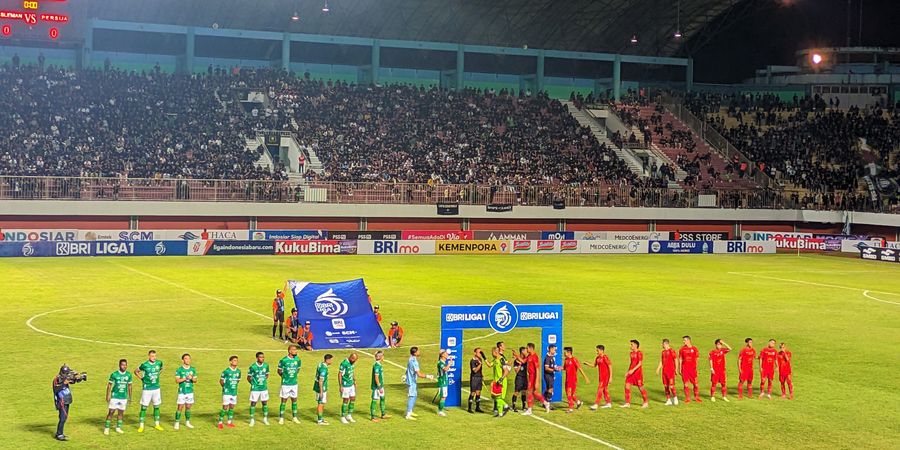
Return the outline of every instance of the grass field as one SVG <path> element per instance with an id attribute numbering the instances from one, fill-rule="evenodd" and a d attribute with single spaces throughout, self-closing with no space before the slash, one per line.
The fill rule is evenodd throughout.
<path id="1" fill-rule="evenodd" d="M 563 448 L 598 447 L 602 441 L 623 448 L 900 448 L 900 270 L 892 265 L 824 256 L 746 256 L 522 255 L 518 256 L 50 258 L 0 260 L 0 328 L 3 332 L 0 390 L 0 448 L 50 448 L 56 419 L 50 396 L 50 380 L 63 362 L 90 374 L 89 382 L 75 386 L 68 446 L 88 448 L 227 448 L 299 445 L 317 448 L 512 447 L 536 438 Z M 331 427 L 315 427 L 311 372 L 323 353 L 301 353 L 300 400 L 302 424 L 247 427 L 248 384 L 241 383 L 235 430 L 215 430 L 220 394 L 217 378 L 231 354 L 239 355 L 244 372 L 256 350 L 265 350 L 273 367 L 286 348 L 270 339 L 270 296 L 287 279 L 334 281 L 363 276 L 387 322 L 398 319 L 406 330 L 408 344 L 422 344 L 422 367 L 432 372 L 437 356 L 439 304 L 490 304 L 503 297 L 517 303 L 562 302 L 565 306 L 565 340 L 582 360 L 592 360 L 594 344 L 605 343 L 613 363 L 612 402 L 621 404 L 629 338 L 640 339 L 647 358 L 645 376 L 652 405 L 647 409 L 536 413 L 534 418 L 512 415 L 498 420 L 453 409 L 446 418 L 436 417 L 431 383 L 420 387 L 417 423 L 402 420 L 406 392 L 399 378 L 409 349 L 387 351 L 388 406 L 393 418 L 383 423 L 339 424 L 337 395 L 330 396 L 326 411 Z M 655 373 L 661 338 L 678 340 L 689 333 L 704 356 L 719 336 L 737 349 L 747 335 L 755 338 L 758 349 L 770 337 L 788 342 L 794 354 L 795 400 L 736 400 L 736 351 L 727 360 L 732 401 L 665 407 L 662 387 Z M 123 356 L 136 368 L 152 346 L 166 364 L 163 376 L 163 431 L 136 432 L 138 409 L 134 400 L 126 413 L 125 435 L 102 436 L 106 379 Z M 192 430 L 172 431 L 175 396 L 174 372 L 182 352 L 189 351 L 200 374 Z M 357 369 L 360 388 L 357 418 L 367 417 L 371 358 L 363 353 Z M 514 331 L 501 337 L 512 347 L 540 339 L 537 331 Z M 596 371 L 588 370 L 590 383 L 579 383 L 579 396 L 591 404 L 596 388 Z M 472 331 L 466 354 L 476 345 L 489 346 L 500 337 Z M 701 392 L 708 394 L 708 365 L 701 358 Z M 270 414 L 277 415 L 277 375 L 269 387 L 274 399 Z M 333 371 L 347 352 L 338 352 Z"/>

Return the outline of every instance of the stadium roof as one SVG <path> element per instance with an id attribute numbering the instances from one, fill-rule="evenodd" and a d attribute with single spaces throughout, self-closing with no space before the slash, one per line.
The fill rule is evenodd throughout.
<path id="1" fill-rule="evenodd" d="M 683 43 L 704 30 L 718 17 L 743 0 L 383 0 L 328 0 L 329 13 L 322 13 L 326 0 L 89 0 L 86 16 L 113 20 L 209 27 L 215 24 L 222 28 L 279 31 L 389 39 L 400 39 L 518 47 L 526 45 L 533 48 L 670 56 L 676 54 Z M 673 38 L 678 20 L 679 1 L 682 39 Z M 290 19 L 296 10 L 302 19 L 295 22 Z M 638 44 L 630 43 L 632 35 L 637 35 Z"/>

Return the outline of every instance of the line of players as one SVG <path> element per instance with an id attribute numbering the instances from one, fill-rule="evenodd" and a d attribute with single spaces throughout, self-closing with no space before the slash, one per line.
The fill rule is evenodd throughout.
<path id="1" fill-rule="evenodd" d="M 556 365 L 556 345 L 550 345 L 543 361 L 543 378 L 545 391 L 539 395 L 536 384 L 539 361 L 532 343 L 514 352 L 515 389 L 511 407 L 515 412 L 517 396 L 521 395 L 523 414 L 530 416 L 535 398 L 541 401 L 546 410 L 550 410 L 547 400 L 553 397 L 552 388 L 555 374 L 562 371 L 565 376 L 565 393 L 569 414 L 584 404 L 577 396 L 578 373 L 587 381 L 582 365 L 598 369 L 598 390 L 591 410 L 612 407 L 609 391 L 612 365 L 603 345 L 596 345 L 596 357 L 592 363 L 582 363 L 574 356 L 572 347 L 565 347 L 563 365 Z M 759 360 L 760 384 L 760 398 L 766 396 L 771 399 L 775 371 L 778 370 L 782 398 L 793 399 L 792 354 L 783 341 L 777 351 L 775 339 L 769 339 L 766 347 L 756 353 L 752 338 L 747 338 L 738 358 L 739 381 L 738 386 L 738 398 L 743 399 L 745 387 L 749 396 L 753 396 L 754 365 Z M 662 377 L 667 406 L 679 404 L 678 391 L 675 384 L 676 375 L 680 375 L 683 383 L 685 403 L 691 402 L 691 385 L 695 402 L 701 402 L 698 374 L 699 349 L 693 345 L 690 336 L 683 336 L 683 347 L 676 352 L 667 338 L 662 341 L 662 351 L 656 373 Z M 483 382 L 482 365 L 494 365 L 494 381 L 491 386 L 499 406 L 495 405 L 495 415 L 505 415 L 505 380 L 511 371 L 503 356 L 505 345 L 501 342 L 492 350 L 495 356 L 493 364 L 486 361 L 479 348 L 470 362 L 470 381 L 469 412 L 473 412 L 471 403 L 476 402 L 475 412 L 480 412 L 480 389 Z M 637 387 L 642 397 L 642 408 L 649 407 L 648 395 L 644 385 L 644 355 L 637 340 L 630 340 L 630 363 L 625 378 L 623 409 L 630 407 L 632 387 Z M 710 371 L 710 400 L 716 402 L 716 388 L 721 387 L 721 399 L 728 403 L 726 357 L 732 348 L 721 339 L 717 339 L 708 355 Z M 496 368 L 498 362 L 504 367 L 501 371 Z M 495 390 L 496 383 L 502 386 Z"/>
<path id="2" fill-rule="evenodd" d="M 148 359 L 133 371 L 142 383 L 138 432 L 143 432 L 147 410 L 152 403 L 153 408 L 154 428 L 161 431 L 160 418 L 160 406 L 162 402 L 160 380 L 163 364 L 157 357 L 155 350 L 149 350 Z M 127 360 L 119 360 L 119 368 L 109 376 L 106 395 L 108 409 L 103 433 L 109 436 L 112 419 L 116 417 L 115 433 L 123 433 L 124 412 L 132 395 L 133 375 L 128 370 Z M 297 344 L 288 346 L 288 354 L 279 360 L 276 371 L 281 378 L 278 424 L 284 424 L 286 405 L 290 401 L 293 422 L 299 423 L 297 402 L 298 392 L 298 376 L 301 365 Z M 246 379 L 250 384 L 249 426 L 254 427 L 257 403 L 262 407 L 262 424 L 269 425 L 269 401 L 268 382 L 271 370 L 263 352 L 257 352 L 255 361 L 248 367 Z M 191 412 L 194 402 L 194 385 L 199 380 L 197 371 L 191 364 L 191 355 L 183 354 L 181 365 L 175 370 L 175 378 L 178 388 L 174 426 L 174 430 L 180 429 L 182 414 L 187 428 L 195 428 L 191 423 Z M 243 376 L 237 356 L 230 356 L 228 365 L 220 375 L 219 382 L 222 389 L 222 404 L 217 423 L 218 428 L 234 428 L 234 408 L 237 403 L 238 386 Z M 339 383 L 341 398 L 341 423 L 353 423 L 356 397 L 355 363 L 358 359 L 357 353 L 352 353 L 339 364 Z M 385 413 L 383 363 L 384 353 L 379 351 L 375 353 L 375 362 L 372 369 L 372 400 L 370 404 L 370 419 L 376 422 L 390 417 Z M 327 353 L 316 369 L 312 389 L 316 396 L 317 425 L 330 425 L 324 418 L 324 407 L 327 402 L 329 370 L 334 357 Z M 447 364 L 446 352 L 442 352 L 443 365 Z M 446 384 L 446 374 L 443 378 Z"/>
<path id="3" fill-rule="evenodd" d="M 516 409 L 517 396 L 521 395 L 523 414 L 530 415 L 536 398 L 549 413 L 554 379 L 557 372 L 565 373 L 565 392 L 569 413 L 583 404 L 577 397 L 577 377 L 579 373 L 588 382 L 581 365 L 598 368 L 599 383 L 595 402 L 590 409 L 611 408 L 609 389 L 612 365 L 603 345 L 597 345 L 594 363 L 579 363 L 571 347 L 564 347 L 564 365 L 556 365 L 556 345 L 550 345 L 543 362 L 543 381 L 546 388 L 542 395 L 537 388 L 538 358 L 534 344 L 530 343 L 514 354 L 515 387 L 511 408 Z M 771 396 L 774 374 L 777 366 L 783 397 L 793 398 L 792 354 L 783 342 L 777 352 L 774 338 L 757 355 L 752 339 L 747 338 L 739 356 L 739 398 L 743 398 L 744 386 L 751 397 L 755 360 L 760 360 L 760 397 Z M 676 353 L 667 338 L 662 341 L 662 352 L 656 372 L 661 374 L 668 405 L 678 405 L 678 396 L 675 381 L 676 374 L 680 374 L 684 385 L 685 402 L 691 402 L 689 383 L 693 388 L 694 401 L 700 402 L 697 365 L 700 353 L 688 336 L 683 336 L 684 346 Z M 468 412 L 480 412 L 481 392 L 484 383 L 482 368 L 485 364 L 493 369 L 492 396 L 495 402 L 495 416 L 502 417 L 510 409 L 506 404 L 507 382 L 511 369 L 504 355 L 505 343 L 500 342 L 492 349 L 493 361 L 489 363 L 477 347 L 470 365 L 471 374 Z M 154 429 L 163 430 L 160 421 L 161 390 L 160 377 L 163 367 L 154 350 L 149 350 L 147 359 L 133 372 L 142 382 L 138 433 L 143 432 L 147 409 L 153 404 Z M 115 432 L 121 433 L 125 410 L 132 395 L 133 376 L 123 358 L 117 371 L 110 374 L 106 394 L 108 409 L 104 431 L 108 436 L 112 419 L 117 415 Z M 278 361 L 277 372 L 281 378 L 279 424 L 283 424 L 288 399 L 291 404 L 292 422 L 299 423 L 297 402 L 298 386 L 297 380 L 301 364 L 297 345 L 288 346 L 288 354 Z M 256 352 L 256 360 L 248 369 L 246 378 L 250 385 L 249 425 L 255 426 L 256 405 L 261 403 L 263 424 L 268 425 L 268 381 L 270 369 L 263 352 Z M 174 428 L 179 429 L 183 414 L 186 428 L 191 428 L 191 410 L 194 403 L 194 384 L 198 382 L 197 370 L 191 365 L 191 355 L 183 354 L 182 365 L 175 370 L 175 380 L 178 386 Z M 222 406 L 217 424 L 218 429 L 234 427 L 234 407 L 242 374 L 237 356 L 230 356 L 228 367 L 221 373 L 219 383 L 222 388 Z M 355 363 L 359 356 L 352 352 L 339 366 L 342 423 L 353 423 L 356 397 Z M 630 362 L 625 381 L 625 402 L 622 407 L 630 407 L 632 386 L 638 387 L 643 400 L 642 407 L 647 408 L 649 404 L 643 378 L 643 353 L 637 340 L 631 340 Z M 711 376 L 710 399 L 716 402 L 715 389 L 720 386 L 723 400 L 727 401 L 725 357 L 732 347 L 718 338 L 708 356 Z M 386 418 L 383 366 L 384 353 L 377 351 L 372 369 L 370 419 L 377 422 Z M 312 388 L 316 397 L 317 425 L 329 425 L 324 419 L 324 407 L 327 402 L 329 369 L 334 355 L 326 354 L 316 369 Z M 437 385 L 440 397 L 438 415 L 446 415 L 444 404 L 447 396 L 449 363 L 447 351 L 441 350 L 437 366 Z M 410 360 L 415 363 L 412 378 L 436 378 L 419 373 L 415 347 Z M 412 405 L 408 405 L 406 418 L 413 418 Z"/>

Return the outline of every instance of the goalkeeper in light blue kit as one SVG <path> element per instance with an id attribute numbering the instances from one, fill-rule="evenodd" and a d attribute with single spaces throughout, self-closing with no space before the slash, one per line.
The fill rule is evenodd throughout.
<path id="1" fill-rule="evenodd" d="M 418 347 L 414 346 L 410 348 L 410 358 L 409 358 L 406 372 L 404 376 L 404 380 L 408 387 L 408 400 L 405 420 L 417 420 L 417 415 L 413 414 L 413 410 L 417 396 L 417 384 L 418 378 L 434 379 L 434 376 L 430 374 L 423 374 L 420 370 L 418 359 L 419 351 Z"/>

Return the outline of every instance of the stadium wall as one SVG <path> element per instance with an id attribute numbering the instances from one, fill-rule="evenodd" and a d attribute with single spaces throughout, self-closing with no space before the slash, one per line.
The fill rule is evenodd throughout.
<path id="1" fill-rule="evenodd" d="M 508 213 L 488 213 L 483 206 L 460 206 L 460 215 L 451 217 L 437 216 L 435 205 L 341 204 L 318 204 L 300 203 L 286 204 L 252 203 L 63 201 L 0 201 L 0 228 L 145 229 L 297 229 L 358 230 L 501 230 L 637 231 L 728 232 L 733 236 L 741 230 L 826 233 L 841 233 L 846 215 L 839 211 L 696 209 L 642 208 L 570 208 L 558 211 L 548 207 L 516 207 Z M 849 213 L 853 233 L 885 236 L 894 239 L 900 238 L 900 214 Z"/>

